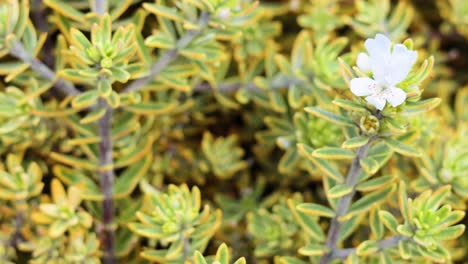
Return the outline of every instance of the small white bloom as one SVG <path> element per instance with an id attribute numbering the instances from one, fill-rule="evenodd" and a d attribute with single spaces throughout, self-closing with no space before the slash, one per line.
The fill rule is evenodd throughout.
<path id="1" fill-rule="evenodd" d="M 369 56 L 365 53 L 361 52 L 360 54 L 359 52 L 356 63 L 359 69 L 365 73 L 371 72 L 371 68 L 369 60 Z"/>
<path id="2" fill-rule="evenodd" d="M 218 13 L 218 18 L 222 19 L 226 19 L 230 18 L 231 14 L 231 12 L 230 8 L 224 7 L 222 9 L 221 7 Z"/>
<path id="3" fill-rule="evenodd" d="M 417 58 L 417 52 L 409 50 L 402 44 L 397 44 L 391 47 L 391 41 L 385 36 L 381 34 L 377 34 L 375 39 L 366 39 L 365 46 L 369 55 L 363 53 L 359 54 L 357 64 L 358 67 L 365 72 L 373 72 L 373 79 L 368 77 L 355 78 L 351 80 L 350 84 L 352 93 L 358 96 L 366 96 L 366 100 L 380 110 L 382 110 L 388 101 L 394 108 L 404 102 L 406 98 L 406 93 L 401 89 L 396 86 L 406 78 Z"/>

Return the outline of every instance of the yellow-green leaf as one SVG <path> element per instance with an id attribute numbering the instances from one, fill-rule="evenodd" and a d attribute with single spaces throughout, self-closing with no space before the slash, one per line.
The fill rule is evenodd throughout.
<path id="1" fill-rule="evenodd" d="M 389 138 L 386 138 L 384 141 L 388 146 L 396 152 L 402 155 L 407 156 L 413 157 L 417 157 L 421 156 L 421 151 L 412 147 L 409 146 L 397 140 Z"/>
<path id="2" fill-rule="evenodd" d="M 363 136 L 359 136 L 348 139 L 344 142 L 341 147 L 347 149 L 357 148 L 362 146 L 364 145 L 369 141 L 369 137 Z"/>
<path id="3" fill-rule="evenodd" d="M 355 153 L 352 151 L 340 148 L 334 147 L 322 147 L 324 148 L 317 149 L 313 151 L 312 155 L 317 158 L 329 159 L 334 160 L 350 160 L 355 158 Z"/>
<path id="4" fill-rule="evenodd" d="M 348 186 L 343 184 L 340 184 L 336 185 L 327 191 L 327 196 L 332 199 L 339 198 L 348 194 L 352 192 L 353 188 L 350 186 Z"/>
<path id="5" fill-rule="evenodd" d="M 351 120 L 347 118 L 328 111 L 322 109 L 317 107 L 306 107 L 305 110 L 307 112 L 322 119 L 326 120 L 339 125 L 351 126 L 355 125 L 352 120 Z"/>
<path id="6" fill-rule="evenodd" d="M 311 203 L 304 203 L 300 204 L 296 207 L 298 211 L 311 215 L 316 216 L 328 217 L 331 218 L 335 216 L 335 212 L 331 209 L 325 206 L 319 204 Z"/>

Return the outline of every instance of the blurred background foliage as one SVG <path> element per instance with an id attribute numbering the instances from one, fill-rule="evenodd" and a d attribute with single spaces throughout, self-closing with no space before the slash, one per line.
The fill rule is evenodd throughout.
<path id="1" fill-rule="evenodd" d="M 442 223 L 468 222 L 460 212 L 466 211 L 468 198 L 468 62 L 468 6 L 465 0 L 276 0 L 248 1 L 184 0 L 172 1 L 108 0 L 109 14 L 101 18 L 94 11 L 92 1 L 36 0 L 5 0 L 0 2 L 0 120 L 0 263 L 99 263 L 104 254 L 99 234 L 106 227 L 115 231 L 115 255 L 121 263 L 180 263 L 191 258 L 196 263 L 265 263 L 316 263 L 324 249 L 316 245 L 326 241 L 326 209 L 302 208 L 299 204 L 330 204 L 333 208 L 344 189 L 339 189 L 350 162 L 334 162 L 311 155 L 313 150 L 325 147 L 339 148 L 353 135 L 353 131 L 304 108 L 312 105 L 343 115 L 342 99 L 350 99 L 349 87 L 342 73 L 343 65 L 354 65 L 365 39 L 384 32 L 395 44 L 411 37 L 413 47 L 418 53 L 418 66 L 432 54 L 435 63 L 428 79 L 421 86 L 423 99 L 438 97 L 442 99 L 441 105 L 429 112 L 420 112 L 404 120 L 409 132 L 398 139 L 422 150 L 418 157 L 406 158 L 390 144 L 377 143 L 370 149 L 366 173 L 378 180 L 358 187 L 364 198 L 370 191 L 386 193 L 377 203 L 349 217 L 340 236 L 343 246 L 359 248 L 345 260 L 349 263 L 394 263 L 397 255 L 414 256 L 421 264 L 444 259 L 449 263 L 467 262 L 468 237 L 454 232 L 439 255 L 428 252 L 424 246 L 438 246 L 443 242 L 423 240 L 426 234 L 420 233 L 420 244 L 371 256 L 380 249 L 375 241 L 384 237 L 385 231 L 426 229 L 440 224 L 429 220 L 434 214 L 454 214 L 452 218 Z M 103 225 L 101 203 L 105 198 L 99 186 L 97 121 L 105 115 L 105 109 L 94 106 L 102 98 L 113 108 L 111 136 L 116 177 L 112 190 L 116 213 L 111 228 Z M 399 196 L 395 182 L 405 182 L 408 196 L 415 199 L 412 206 L 426 214 L 413 218 L 401 214 L 395 201 Z M 427 208 L 422 201 L 440 189 L 450 209 Z M 175 48 L 179 56 L 159 70 L 156 64 Z M 38 68 L 36 58 L 55 71 L 48 73 Z M 354 109 L 349 116 L 354 119 L 360 112 Z M 199 33 L 183 42 L 184 37 L 195 32 Z M 394 131 L 407 130 L 388 124 Z M 65 87 L 65 96 L 56 86 Z M 149 76 L 143 86 L 139 81 Z M 425 260 L 417 257 L 432 255 Z"/>

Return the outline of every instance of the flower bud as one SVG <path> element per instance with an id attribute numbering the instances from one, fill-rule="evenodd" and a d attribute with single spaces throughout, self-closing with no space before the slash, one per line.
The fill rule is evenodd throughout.
<path id="1" fill-rule="evenodd" d="M 105 58 L 101 60 L 100 63 L 100 64 L 102 68 L 108 68 L 112 67 L 113 63 L 112 59 L 110 58 Z"/>
<path id="2" fill-rule="evenodd" d="M 360 118 L 360 127 L 361 129 L 366 135 L 371 136 L 375 135 L 378 133 L 380 126 L 379 120 L 374 116 L 372 115 L 368 115 Z"/>

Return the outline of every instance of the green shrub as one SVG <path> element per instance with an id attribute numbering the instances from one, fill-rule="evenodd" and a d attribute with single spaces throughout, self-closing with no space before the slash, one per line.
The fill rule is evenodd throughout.
<path id="1" fill-rule="evenodd" d="M 343 1 L 168 0 L 4 0 L 0 2 L 0 73 L 3 77 L 0 88 L 0 263 L 9 263 L 237 263 L 267 263 L 290 264 L 313 263 L 463 263 L 466 259 L 465 212 L 468 199 L 468 114 L 464 109 L 468 104 L 467 68 L 468 8 L 463 0 L 410 1 L 368 0 Z"/>

